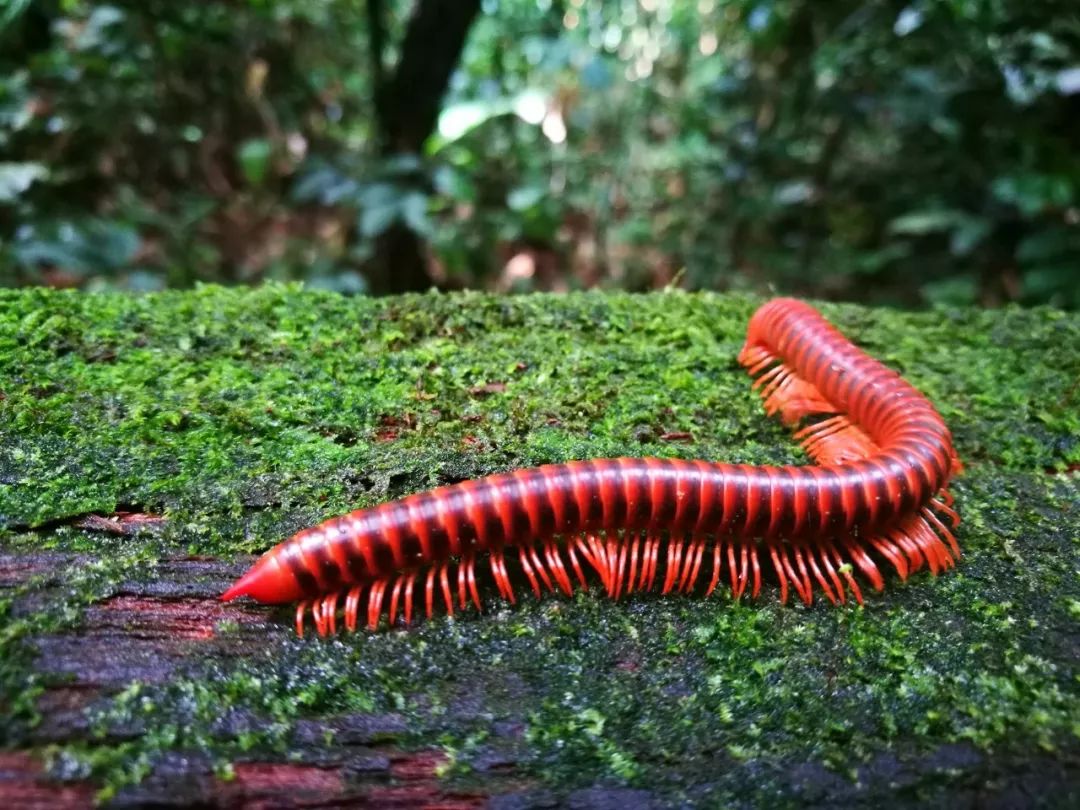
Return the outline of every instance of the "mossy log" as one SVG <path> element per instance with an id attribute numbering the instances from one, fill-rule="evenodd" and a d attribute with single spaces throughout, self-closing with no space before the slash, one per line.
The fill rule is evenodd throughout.
<path id="1" fill-rule="evenodd" d="M 1050 309 L 905 313 L 833 304 L 821 308 L 854 341 L 899 371 L 933 400 L 949 423 L 968 471 L 955 484 L 964 556 L 956 569 L 935 579 L 923 572 L 869 597 L 864 607 L 778 604 L 773 586 L 757 602 L 644 595 L 612 602 L 592 591 L 422 622 L 408 630 L 297 640 L 286 611 L 215 599 L 260 550 L 322 518 L 451 481 L 528 465 L 599 456 L 652 455 L 762 463 L 806 463 L 783 427 L 765 417 L 735 357 L 756 298 L 699 294 L 530 296 L 428 295 L 371 300 L 272 286 L 254 290 L 202 289 L 141 297 L 32 291 L 0 292 L 0 789 L 5 804 L 312 804 L 552 806 L 1063 806 L 1080 804 L 1080 577 L 1080 316 Z"/>

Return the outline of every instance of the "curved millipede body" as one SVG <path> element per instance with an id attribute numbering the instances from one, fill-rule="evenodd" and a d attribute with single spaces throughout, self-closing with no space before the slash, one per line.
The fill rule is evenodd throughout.
<path id="1" fill-rule="evenodd" d="M 514 602 L 512 571 L 519 572 L 535 592 L 586 588 L 592 575 L 611 596 L 659 587 L 663 593 L 688 592 L 701 585 L 710 594 L 723 579 L 738 598 L 747 590 L 757 596 L 765 572 L 776 578 L 783 602 L 791 589 L 808 605 L 817 589 L 832 603 L 863 599 L 855 572 L 880 591 L 884 582 L 878 563 L 885 561 L 903 578 L 925 566 L 935 573 L 953 565 L 960 551 L 950 529 L 960 523 L 946 485 L 961 468 L 944 421 L 925 397 L 896 374 L 854 346 L 808 304 L 776 298 L 753 315 L 739 360 L 755 378 L 767 411 L 793 426 L 808 421 L 795 435 L 816 464 L 808 466 L 756 466 L 651 458 L 614 458 L 546 465 L 454 484 L 337 517 L 303 531 L 267 552 L 222 598 L 247 595 L 267 604 L 298 601 L 297 632 L 309 611 L 320 634 L 335 632 L 339 606 L 350 630 L 362 609 L 372 630 L 386 613 L 392 626 L 399 614 L 410 623 L 418 597 L 429 617 L 439 601 L 450 614 L 470 601 L 481 607 L 477 565 L 485 560 L 500 595 Z"/>

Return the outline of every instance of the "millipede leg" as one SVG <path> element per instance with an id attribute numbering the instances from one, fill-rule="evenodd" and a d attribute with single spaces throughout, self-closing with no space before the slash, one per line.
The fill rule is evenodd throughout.
<path id="1" fill-rule="evenodd" d="M 358 607 L 362 589 L 359 587 L 353 587 L 347 593 L 344 612 L 346 628 L 351 632 L 356 631 Z"/>
<path id="2" fill-rule="evenodd" d="M 616 544 L 606 536 L 598 541 L 607 570 L 607 584 L 606 588 L 608 597 L 612 599 L 617 592 L 619 585 L 618 549 Z"/>
<path id="3" fill-rule="evenodd" d="M 752 598 L 757 598 L 760 592 L 761 582 L 761 570 L 757 545 L 752 543 L 749 545 L 749 555 L 753 579 Z"/>
<path id="4" fill-rule="evenodd" d="M 664 580 L 661 588 L 661 592 L 664 596 L 670 591 L 671 585 L 675 575 L 674 569 L 675 565 L 676 545 L 675 539 L 669 537 L 667 548 L 667 557 Z"/>
<path id="5" fill-rule="evenodd" d="M 749 580 L 749 547 L 753 544 L 753 540 L 743 540 L 740 544 L 740 559 L 739 588 L 736 598 L 741 599 L 746 590 Z"/>
<path id="6" fill-rule="evenodd" d="M 604 578 L 600 571 L 600 566 L 596 558 L 593 548 L 586 535 L 579 534 L 573 537 L 570 542 L 582 556 L 587 564 L 600 576 L 602 583 Z"/>
<path id="7" fill-rule="evenodd" d="M 928 521 L 932 524 L 939 534 L 948 542 L 954 556 L 954 559 L 958 559 L 961 555 L 959 546 L 954 536 L 949 530 L 930 509 L 924 508 L 923 512 Z M 959 518 L 954 511 L 952 514 L 958 523 Z"/>
<path id="8" fill-rule="evenodd" d="M 588 587 L 587 582 L 578 560 L 576 550 L 579 540 L 576 538 L 567 542 L 567 552 L 573 569 L 582 590 L 587 591 Z"/>
<path id="9" fill-rule="evenodd" d="M 815 549 L 821 566 L 825 571 L 834 587 L 837 598 L 841 604 L 846 604 L 845 590 L 829 558 L 827 548 L 822 544 L 819 548 Z"/>
<path id="10" fill-rule="evenodd" d="M 414 587 L 418 574 L 414 571 L 407 575 L 404 599 L 404 617 L 406 625 L 411 625 L 413 609 Z"/>
<path id="11" fill-rule="evenodd" d="M 536 598 L 541 598 L 541 590 L 526 550 L 524 546 L 518 546 L 518 552 L 519 560 Z"/>
<path id="12" fill-rule="evenodd" d="M 337 608 L 340 592 L 335 592 L 324 597 L 324 616 L 328 630 L 328 634 L 333 635 L 337 633 L 337 625 L 336 618 Z"/>
<path id="13" fill-rule="evenodd" d="M 377 629 L 382 610 L 383 599 L 387 586 L 387 580 L 378 580 L 372 584 L 369 594 L 368 605 L 368 629 L 372 631 Z"/>
<path id="14" fill-rule="evenodd" d="M 655 588 L 656 578 L 658 567 L 659 557 L 660 539 L 654 535 L 649 537 L 648 542 L 648 549 L 649 570 L 646 588 L 651 591 Z"/>
<path id="15" fill-rule="evenodd" d="M 434 592 L 435 580 L 438 569 L 437 565 L 429 569 L 425 584 L 425 609 L 426 615 L 429 619 L 433 616 L 434 600 Z"/>
<path id="16" fill-rule="evenodd" d="M 960 524 L 960 517 L 953 508 L 949 507 L 945 502 L 933 498 L 930 501 L 935 511 L 940 512 L 948 518 L 949 523 L 955 530 Z M 958 545 L 955 553 L 961 553 Z"/>
<path id="17" fill-rule="evenodd" d="M 779 558 L 785 573 L 800 600 L 807 604 L 811 603 L 811 596 L 804 588 L 803 582 L 796 570 L 789 556 L 793 556 L 791 547 L 785 543 L 778 543 L 777 547 Z"/>
<path id="18" fill-rule="evenodd" d="M 778 378 L 782 380 L 787 371 L 783 364 L 778 364 L 754 380 L 751 387 L 752 391 L 760 391 L 762 397 L 766 397 L 771 387 Z"/>
<path id="19" fill-rule="evenodd" d="M 671 536 L 668 541 L 668 559 L 664 583 L 661 593 L 666 596 L 670 592 L 681 570 L 681 564 L 683 545 L 681 540 Z"/>
<path id="20" fill-rule="evenodd" d="M 501 595 L 511 604 L 515 604 L 515 598 L 506 568 L 504 552 L 500 549 L 491 553 L 489 560 L 493 575 L 495 579 L 497 587 Z"/>
<path id="21" fill-rule="evenodd" d="M 831 417 L 802 429 L 793 434 L 793 439 L 798 442 L 806 449 L 830 435 L 841 430 L 848 424 L 846 418 L 840 415 Z"/>
<path id="22" fill-rule="evenodd" d="M 688 563 L 683 577 L 682 590 L 686 593 L 692 591 L 696 584 L 700 572 L 705 546 L 705 539 L 701 536 L 694 538 L 691 548 L 691 553 L 687 556 Z M 689 562 L 692 558 L 692 564 Z"/>
<path id="23" fill-rule="evenodd" d="M 447 562 L 440 565 L 439 578 L 444 601 L 448 616 L 454 616 L 454 607 L 451 589 L 449 579 L 449 563 Z"/>
<path id="24" fill-rule="evenodd" d="M 839 416 L 831 416 L 821 421 L 802 428 L 793 433 L 792 437 L 795 441 L 800 442 L 820 434 L 833 426 L 842 422 L 843 417 Z"/>
<path id="25" fill-rule="evenodd" d="M 778 377 L 772 384 L 762 391 L 764 399 L 764 407 L 767 415 L 771 416 L 778 411 L 782 402 L 788 398 L 788 392 L 794 385 L 797 381 L 792 373 L 789 372 Z"/>
<path id="26" fill-rule="evenodd" d="M 470 552 L 463 555 L 458 565 L 458 600 L 460 608 L 464 611 L 470 598 L 478 610 L 482 609 L 477 587 L 475 575 L 475 555 Z"/>
<path id="27" fill-rule="evenodd" d="M 552 581 L 545 567 L 536 550 L 535 545 L 530 545 L 525 548 L 530 557 L 538 576 L 549 592 L 554 592 L 554 587 Z"/>
<path id="28" fill-rule="evenodd" d="M 471 554 L 467 556 L 464 564 L 469 593 L 476 608 L 479 612 L 482 612 L 482 605 L 479 593 L 476 579 L 475 562 L 475 557 Z"/>
<path id="29" fill-rule="evenodd" d="M 557 584 L 566 596 L 572 596 L 573 591 L 568 574 L 560 556 L 558 548 L 554 540 L 549 538 L 544 543 L 544 555 L 549 568 L 553 575 Z"/>
<path id="30" fill-rule="evenodd" d="M 618 538 L 610 538 L 608 543 L 609 553 L 609 558 L 615 560 L 615 567 L 614 588 L 611 597 L 615 599 L 619 598 L 622 592 L 624 585 L 624 578 L 626 570 L 627 558 L 628 551 L 626 542 L 622 541 Z"/>
<path id="31" fill-rule="evenodd" d="M 745 349 L 740 353 L 739 362 L 747 368 L 750 376 L 755 376 L 773 362 L 777 362 L 777 357 L 764 348 L 759 346 L 749 348 Z"/>
<path id="32" fill-rule="evenodd" d="M 894 534 L 902 537 L 908 543 L 914 546 L 926 561 L 932 574 L 936 576 L 945 566 L 942 559 L 942 548 L 936 537 L 934 537 L 923 520 L 919 517 L 907 522 L 897 529 Z"/>
<path id="33" fill-rule="evenodd" d="M 840 421 L 832 425 L 827 429 L 815 434 L 802 443 L 803 450 L 812 458 L 817 459 L 823 447 L 825 447 L 833 437 L 842 434 L 845 428 L 844 422 L 842 417 L 837 417 Z"/>
<path id="34" fill-rule="evenodd" d="M 328 622 L 326 614 L 326 605 L 327 597 L 323 597 L 313 601 L 312 613 L 316 626 L 319 637 L 325 637 L 328 633 Z"/>
<path id="35" fill-rule="evenodd" d="M 800 577 L 802 588 L 801 594 L 804 594 L 804 602 L 808 605 L 812 605 L 813 595 L 813 584 L 807 568 L 801 546 L 795 544 L 792 548 L 792 553 L 795 560 Z"/>
<path id="36" fill-rule="evenodd" d="M 780 589 L 780 600 L 782 604 L 786 604 L 788 596 L 788 579 L 784 564 L 782 564 L 780 556 L 779 541 L 770 539 L 767 542 L 773 566 L 779 581 Z"/>
<path id="37" fill-rule="evenodd" d="M 826 598 L 834 605 L 838 604 L 838 599 L 834 594 L 830 584 L 819 567 L 815 554 L 815 549 L 808 545 L 804 547 L 805 557 L 810 571 L 817 582 Z"/>
<path id="38" fill-rule="evenodd" d="M 612 562 L 609 558 L 607 552 L 606 547 L 602 540 L 594 534 L 591 534 L 586 537 L 593 552 L 597 571 L 601 578 L 605 590 L 610 593 L 612 585 L 612 578 L 614 574 Z"/>
<path id="39" fill-rule="evenodd" d="M 844 561 L 842 556 L 831 539 L 824 541 L 825 548 L 829 553 L 840 574 L 843 575 L 848 586 L 851 590 L 859 606 L 863 604 L 863 599 L 862 594 L 857 582 L 852 574 L 852 568 L 851 564 Z"/>
<path id="40" fill-rule="evenodd" d="M 946 543 L 934 530 L 928 521 L 921 516 L 917 516 L 914 522 L 916 535 L 935 556 L 938 564 L 938 573 L 954 566 L 955 562 Z"/>
<path id="41" fill-rule="evenodd" d="M 899 549 L 886 537 L 877 534 L 866 539 L 867 543 L 879 551 L 895 568 L 902 581 L 907 579 L 909 571 L 907 563 Z M 911 556 L 912 566 L 912 571 L 917 571 L 921 565 L 921 555 Z"/>
<path id="42" fill-rule="evenodd" d="M 731 588 L 734 599 L 738 599 L 740 595 L 737 579 L 737 570 L 735 554 L 737 541 L 733 538 L 727 543 L 727 562 Z"/>
<path id="43" fill-rule="evenodd" d="M 936 557 L 920 542 L 918 529 L 913 525 L 903 525 L 890 531 L 888 536 L 906 555 L 908 563 L 908 572 L 913 573 L 921 570 L 924 566 L 929 567 L 933 572 L 936 568 Z"/>
<path id="44" fill-rule="evenodd" d="M 400 576 L 394 578 L 391 594 L 388 618 L 388 623 L 389 627 L 394 628 L 396 621 L 398 608 L 403 586 L 403 578 Z"/>
<path id="45" fill-rule="evenodd" d="M 627 577 L 627 594 L 632 594 L 635 589 L 635 583 L 638 573 L 638 568 L 639 554 L 641 543 L 641 537 L 639 533 L 628 533 L 628 542 L 630 546 L 629 571 Z"/>
<path id="46" fill-rule="evenodd" d="M 298 637 L 303 637 L 303 633 L 304 615 L 309 603 L 306 601 L 302 601 L 298 603 L 295 614 L 295 627 Z"/>
<path id="47" fill-rule="evenodd" d="M 681 563 L 680 569 L 677 573 L 674 588 L 675 593 L 685 593 L 687 589 L 688 584 L 693 567 L 693 560 L 695 552 L 696 538 L 684 536 L 683 541 L 686 547 L 686 553 Z"/>
<path id="48" fill-rule="evenodd" d="M 467 583 L 466 560 L 469 556 L 465 553 L 458 562 L 457 575 L 457 585 L 458 603 L 461 610 L 465 610 L 467 598 Z"/>
<path id="49" fill-rule="evenodd" d="M 722 567 L 722 556 L 724 540 L 718 537 L 714 540 L 713 549 L 713 569 L 712 576 L 705 594 L 706 598 L 712 595 L 719 583 Z"/>
<path id="50" fill-rule="evenodd" d="M 856 565 L 871 582 L 876 591 L 882 591 L 884 587 L 884 581 L 877 567 L 869 556 L 861 549 L 856 541 L 851 536 L 845 536 L 842 541 L 845 549 Z"/>

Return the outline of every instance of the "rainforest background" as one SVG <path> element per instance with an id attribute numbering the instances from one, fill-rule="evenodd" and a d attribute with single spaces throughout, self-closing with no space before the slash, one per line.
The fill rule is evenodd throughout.
<path id="1" fill-rule="evenodd" d="M 300 279 L 312 286 L 365 294 L 468 287 L 507 291 L 619 288 L 746 289 L 915 307 L 941 303 L 1080 305 L 1080 12 L 1073 0 L 689 0 L 417 0 L 221 0 L 186 4 L 165 0 L 8 0 L 0 6 L 0 284 L 134 290 Z"/>

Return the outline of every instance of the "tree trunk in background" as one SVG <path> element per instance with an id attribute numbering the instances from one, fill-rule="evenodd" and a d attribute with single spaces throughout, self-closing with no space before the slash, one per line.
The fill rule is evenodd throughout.
<path id="1" fill-rule="evenodd" d="M 386 76 L 383 58 L 386 31 L 382 0 L 368 0 L 368 15 L 375 90 L 375 106 L 380 152 L 385 157 L 406 154 L 420 155 L 424 143 L 435 130 L 443 96 L 462 52 L 468 32 L 480 9 L 480 0 L 420 0 L 407 26 L 399 60 L 392 76 Z M 395 223 L 377 238 L 375 255 L 369 263 L 368 276 L 373 293 L 386 294 L 423 290 L 432 285 L 425 249 L 420 237 L 402 223 Z"/>

